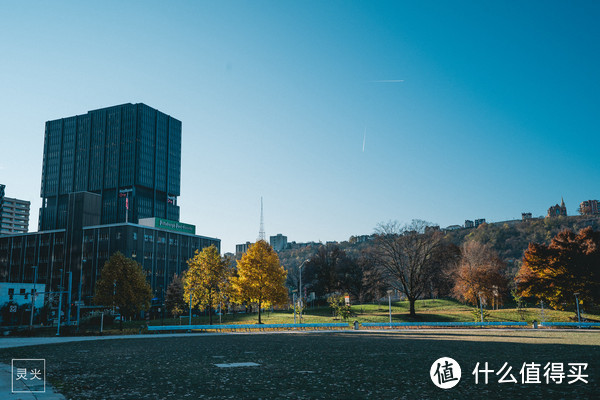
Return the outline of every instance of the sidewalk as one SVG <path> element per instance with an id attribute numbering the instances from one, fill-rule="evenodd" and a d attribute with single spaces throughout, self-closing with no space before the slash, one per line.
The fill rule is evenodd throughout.
<path id="1" fill-rule="evenodd" d="M 0 349 L 7 348 L 30 346 L 85 341 L 124 339 L 147 339 L 173 337 L 183 337 L 190 336 L 199 337 L 199 333 L 178 333 L 176 334 L 146 334 L 124 335 L 85 336 L 45 337 L 0 337 Z M 226 333 L 202 333 L 201 336 L 206 336 L 221 335 Z"/>

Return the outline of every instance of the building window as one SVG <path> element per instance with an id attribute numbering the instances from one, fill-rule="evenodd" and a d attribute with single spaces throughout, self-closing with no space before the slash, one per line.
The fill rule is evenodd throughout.
<path id="1" fill-rule="evenodd" d="M 12 301 L 14 297 L 14 288 L 9 288 L 8 290 L 9 300 Z"/>

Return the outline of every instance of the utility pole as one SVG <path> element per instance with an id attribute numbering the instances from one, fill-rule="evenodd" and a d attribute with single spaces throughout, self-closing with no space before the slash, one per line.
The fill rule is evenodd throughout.
<path id="1" fill-rule="evenodd" d="M 266 241 L 266 235 L 264 229 L 263 209 L 263 199 L 261 195 L 261 211 L 260 222 L 259 235 L 258 240 L 261 240 Z"/>
<path id="2" fill-rule="evenodd" d="M 581 293 L 574 293 L 574 294 L 576 298 L 577 314 L 578 319 L 578 323 L 581 323 L 580 312 L 579 306 L 578 295 Z"/>
<path id="3" fill-rule="evenodd" d="M 392 318 L 391 301 L 391 293 L 394 291 L 392 290 L 388 290 L 387 293 L 388 293 L 389 305 L 389 318 L 390 328 L 392 323 Z"/>
<path id="4" fill-rule="evenodd" d="M 77 313 L 77 332 L 79 332 L 80 326 L 80 309 L 82 301 L 82 277 L 80 272 L 80 276 L 78 288 L 78 294 Z"/>
<path id="5" fill-rule="evenodd" d="M 62 289 L 63 283 L 63 269 L 60 269 L 60 275 L 61 277 L 59 289 L 59 298 L 58 319 L 58 323 L 56 336 L 60 336 L 61 313 L 62 305 L 62 301 L 63 293 Z"/>
<path id="6" fill-rule="evenodd" d="M 299 303 L 300 301 L 299 308 L 299 318 L 301 324 L 302 322 L 302 317 L 303 301 L 302 280 L 302 267 L 303 267 L 305 263 L 310 261 L 310 259 L 305 259 L 302 263 L 299 268 L 300 277 L 299 278 L 300 289 L 299 298 Z"/>
<path id="7" fill-rule="evenodd" d="M 34 282 L 33 291 L 31 295 L 32 303 L 31 307 L 30 326 L 30 331 L 33 327 L 33 319 L 35 307 L 36 288 L 37 276 L 37 272 L 38 266 L 31 266 L 34 270 Z"/>
<path id="8" fill-rule="evenodd" d="M 68 273 L 68 299 L 67 314 L 66 318 L 67 320 L 67 326 L 71 325 L 70 321 L 71 319 L 71 312 L 72 292 L 72 273 L 70 270 Z"/>
<path id="9" fill-rule="evenodd" d="M 481 322 L 483 323 L 484 321 L 483 311 L 482 304 L 481 292 L 477 295 L 479 295 L 480 305 Z"/>
<path id="10" fill-rule="evenodd" d="M 296 292 L 294 289 L 293 293 L 293 297 L 294 311 L 294 325 L 296 322 Z"/>
<path id="11" fill-rule="evenodd" d="M 192 294 L 190 291 L 190 303 L 189 301 L 190 305 L 189 318 L 189 324 L 191 327 L 192 323 Z"/>

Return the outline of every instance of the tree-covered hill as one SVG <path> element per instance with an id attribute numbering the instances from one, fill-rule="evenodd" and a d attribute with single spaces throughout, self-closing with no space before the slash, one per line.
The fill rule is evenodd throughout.
<path id="1" fill-rule="evenodd" d="M 445 232 L 445 236 L 448 241 L 458 246 L 467 241 L 471 240 L 490 245 L 497 251 L 501 259 L 507 263 L 509 276 L 515 276 L 524 253 L 530 242 L 538 243 L 547 245 L 556 234 L 565 229 L 569 229 L 578 232 L 582 229 L 589 226 L 596 230 L 600 230 L 600 216 L 572 216 L 564 217 L 534 219 L 526 221 L 519 220 L 496 223 L 483 224 L 476 228 L 466 228 Z M 283 250 L 279 254 L 282 263 L 292 275 L 296 275 L 298 271 L 294 271 L 303 261 L 314 256 L 322 244 L 315 243 L 298 248 Z M 372 240 L 357 241 L 354 237 L 336 244 L 349 255 L 359 256 L 363 250 L 368 249 L 372 244 Z"/>
<path id="2" fill-rule="evenodd" d="M 476 228 L 449 231 L 446 236 L 451 242 L 459 246 L 465 241 L 472 240 L 486 244 L 490 244 L 507 264 L 512 273 L 516 273 L 524 253 L 530 242 L 538 243 L 547 245 L 556 234 L 566 229 L 577 232 L 586 227 L 591 227 L 595 230 L 600 230 L 600 217 L 578 216 L 561 217 L 537 219 L 526 221 L 510 221 L 503 223 L 497 223 L 483 224 Z"/>

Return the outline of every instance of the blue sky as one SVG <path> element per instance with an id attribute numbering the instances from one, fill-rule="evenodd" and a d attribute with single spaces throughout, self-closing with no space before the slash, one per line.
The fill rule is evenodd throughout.
<path id="1" fill-rule="evenodd" d="M 596 1 L 430 1 L 360 2 L 356 1 L 94 2 L 0 2 L 0 182 L 7 185 L 6 195 L 32 201 L 31 230 L 36 230 L 45 121 L 117 104 L 143 102 L 183 121 L 181 221 L 197 225 L 197 233 L 222 239 L 222 252 L 233 251 L 235 244 L 255 240 L 259 231 L 260 197 L 264 198 L 266 235 L 285 234 L 291 242 L 346 240 L 350 235 L 371 234 L 378 223 L 390 220 L 406 222 L 416 218 L 446 226 L 481 217 L 491 222 L 519 218 L 522 211 L 544 216 L 548 207 L 564 199 L 571 216 L 581 201 L 600 198 L 599 130 L 600 86 L 600 3 Z"/>

